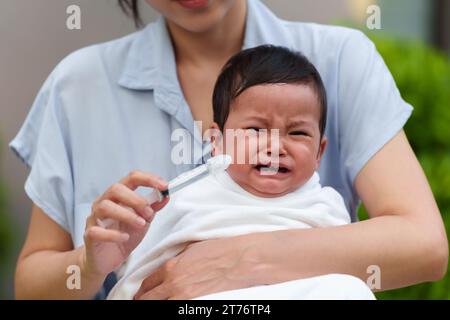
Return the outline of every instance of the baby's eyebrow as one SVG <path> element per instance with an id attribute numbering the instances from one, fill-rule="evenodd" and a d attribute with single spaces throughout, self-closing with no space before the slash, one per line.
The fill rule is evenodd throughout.
<path id="1" fill-rule="evenodd" d="M 268 121 L 269 120 L 265 118 L 260 116 L 250 116 L 248 117 L 247 117 L 243 120 L 251 120 L 258 121 L 263 123 L 267 123 Z"/>
<path id="2" fill-rule="evenodd" d="M 290 122 L 289 122 L 287 127 L 290 128 L 301 126 L 309 126 L 309 127 L 313 126 L 313 121 L 305 120 L 298 120 Z"/>

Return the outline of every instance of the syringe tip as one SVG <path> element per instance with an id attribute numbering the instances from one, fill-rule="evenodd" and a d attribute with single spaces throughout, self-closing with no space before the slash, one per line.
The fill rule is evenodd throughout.
<path id="1" fill-rule="evenodd" d="M 226 170 L 232 162 L 232 159 L 230 155 L 226 154 L 220 154 L 209 159 L 207 162 L 208 171 L 212 174 L 216 173 L 217 172 Z"/>

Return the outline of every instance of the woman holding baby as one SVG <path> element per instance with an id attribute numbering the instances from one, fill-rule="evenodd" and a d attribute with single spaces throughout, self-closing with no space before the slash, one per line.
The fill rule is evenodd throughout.
<path id="1" fill-rule="evenodd" d="M 194 298 L 217 292 L 271 284 L 329 274 L 348 274 L 365 281 L 368 277 L 367 268 L 376 264 L 382 272 L 381 291 L 441 279 L 447 270 L 448 242 L 438 208 L 426 178 L 402 128 L 412 113 L 412 107 L 403 101 L 387 68 L 371 42 L 360 32 L 343 28 L 279 20 L 260 0 L 146 0 L 162 17 L 142 30 L 121 39 L 79 50 L 66 58 L 56 67 L 43 86 L 22 129 L 10 146 L 32 168 L 24 189 L 34 203 L 28 236 L 18 261 L 16 273 L 16 297 L 24 298 L 90 299 L 98 293 L 109 274 L 116 270 L 120 279 L 120 268 L 144 237 L 154 216 L 168 201 L 149 206 L 140 187 L 164 189 L 168 180 L 198 164 L 198 158 L 191 164 L 178 164 L 171 162 L 171 133 L 178 129 L 198 134 L 194 121 L 201 121 L 204 131 L 213 125 L 212 93 L 218 75 L 229 58 L 243 49 L 269 44 L 286 47 L 302 52 L 320 71 L 327 93 L 328 111 L 325 135 L 328 141 L 319 170 L 322 184 L 334 187 L 342 196 L 353 223 L 341 226 L 268 232 L 195 242 L 147 276 L 136 295 L 140 299 Z M 81 290 L 69 290 L 66 286 L 67 268 L 76 264 L 81 270 Z M 357 222 L 356 211 L 361 199 L 370 215 L 369 221 Z M 98 226 L 97 219 L 114 219 L 118 228 L 105 229 Z M 136 1 L 122 0 L 121 4 L 138 19 Z M 194 139 L 194 148 L 202 148 L 202 140 Z"/>

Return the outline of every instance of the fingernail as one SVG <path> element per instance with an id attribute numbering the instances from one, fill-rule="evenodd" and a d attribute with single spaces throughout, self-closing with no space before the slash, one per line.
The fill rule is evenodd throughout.
<path id="1" fill-rule="evenodd" d="M 154 213 L 153 209 L 149 206 L 146 206 L 144 209 L 144 213 L 147 220 L 151 219 Z"/>
<path id="2" fill-rule="evenodd" d="M 135 219 L 136 223 L 140 226 L 145 226 L 146 222 L 142 217 L 138 216 L 136 216 Z"/>
<path id="3" fill-rule="evenodd" d="M 124 242 L 129 240 L 130 236 L 128 233 L 122 233 L 121 236 L 121 240 Z"/>
<path id="4" fill-rule="evenodd" d="M 167 182 L 162 178 L 158 178 L 157 180 L 162 186 L 166 186 L 167 184 Z"/>

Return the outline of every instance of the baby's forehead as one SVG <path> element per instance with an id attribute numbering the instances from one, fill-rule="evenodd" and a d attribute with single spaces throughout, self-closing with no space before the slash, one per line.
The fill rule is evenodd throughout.
<path id="1" fill-rule="evenodd" d="M 318 105 L 320 105 L 320 100 L 315 88 L 312 84 L 296 83 L 275 83 L 271 84 L 260 84 L 249 87 L 242 91 L 237 97 L 233 99 L 233 103 L 238 103 L 244 100 L 247 104 L 249 101 L 256 100 L 260 103 L 265 101 L 269 102 L 280 101 L 280 102 L 289 101 L 300 104 L 306 100 Z"/>
<path id="2" fill-rule="evenodd" d="M 274 115 L 285 115 L 288 117 L 315 115 L 320 114 L 320 102 L 314 89 L 308 85 L 304 84 L 290 84 L 270 84 L 258 85 L 248 88 L 244 91 L 235 99 L 231 105 L 231 112 L 235 112 L 244 115 L 256 114 L 262 117 L 270 118 Z"/>

